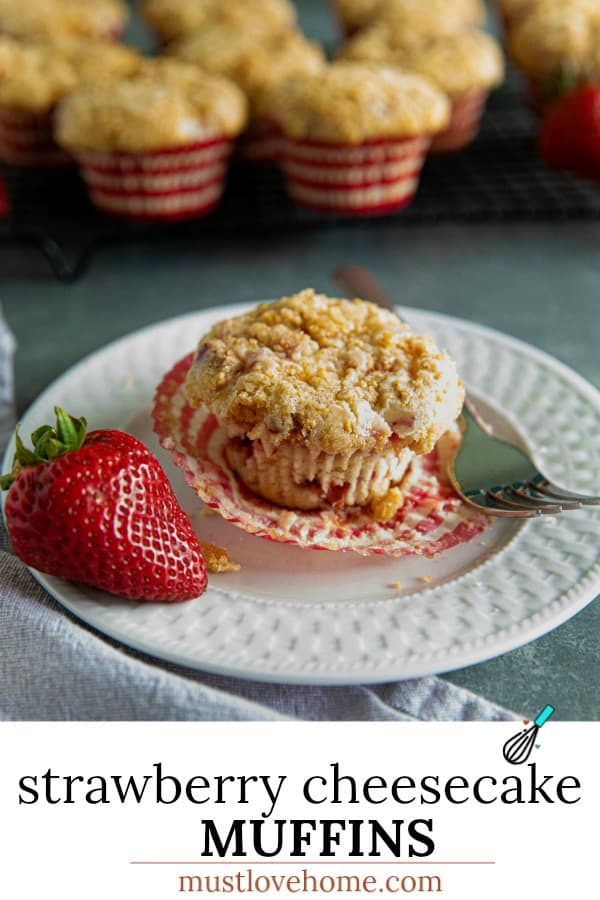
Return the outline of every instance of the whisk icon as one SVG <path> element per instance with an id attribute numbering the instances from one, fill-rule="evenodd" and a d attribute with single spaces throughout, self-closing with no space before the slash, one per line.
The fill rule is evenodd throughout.
<path id="1" fill-rule="evenodd" d="M 528 759 L 534 747 L 539 730 L 555 711 L 553 706 L 547 705 L 540 713 L 529 728 L 524 729 L 512 737 L 507 740 L 503 747 L 503 755 L 505 760 L 510 763 L 516 765 L 525 763 Z"/>

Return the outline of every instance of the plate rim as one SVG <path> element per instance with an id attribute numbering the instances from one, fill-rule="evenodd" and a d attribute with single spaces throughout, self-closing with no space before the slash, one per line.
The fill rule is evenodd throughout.
<path id="1" fill-rule="evenodd" d="M 537 611 L 523 621 L 531 623 L 516 636 L 508 629 L 500 641 L 496 635 L 491 643 L 490 636 L 475 645 L 460 645 L 459 652 L 452 653 L 445 647 L 442 652 L 447 662 L 436 666 L 435 658 L 440 652 L 430 650 L 425 658 L 412 657 L 409 666 L 400 674 L 387 668 L 371 672 L 327 671 L 322 674 L 314 671 L 297 670 L 275 671 L 247 669 L 239 666 L 196 659 L 151 644 L 114 629 L 107 630 L 84 616 L 79 609 L 65 594 L 78 587 L 67 582 L 68 590 L 59 590 L 64 582 L 30 568 L 31 574 L 46 591 L 79 622 L 96 634 L 159 661 L 214 674 L 264 682 L 323 686 L 336 685 L 376 684 L 453 671 L 471 665 L 484 662 L 523 646 L 547 633 L 570 619 L 593 601 L 600 590 L 600 567 L 595 567 L 579 582 L 562 593 L 559 601 L 555 599 L 537 627 L 534 621 L 541 615 Z M 509 346 L 560 375 L 580 391 L 600 411 L 600 392 L 592 383 L 559 359 L 517 337 L 467 319 L 427 309 L 420 309 L 398 305 L 398 309 L 408 318 L 421 315 L 441 322 L 445 321 L 472 335 L 481 334 L 501 345 Z M 255 306 L 257 301 L 215 306 L 181 314 L 148 324 L 114 339 L 81 358 L 46 386 L 24 411 L 21 418 L 27 417 L 39 406 L 47 406 L 50 394 L 60 389 L 62 383 L 76 377 L 79 370 L 94 360 L 116 351 L 134 340 L 142 340 L 169 327 L 206 317 L 236 315 Z M 3 455 L 3 472 L 10 462 L 14 449 L 14 430 Z M 502 555 L 512 543 L 512 538 L 506 547 L 478 567 L 482 567 Z M 445 586 L 439 585 L 432 589 L 432 593 Z M 3 515 L 6 495 L 2 496 Z M 371 601 L 370 608 L 382 601 Z M 514 421 L 509 410 L 507 419 Z"/>

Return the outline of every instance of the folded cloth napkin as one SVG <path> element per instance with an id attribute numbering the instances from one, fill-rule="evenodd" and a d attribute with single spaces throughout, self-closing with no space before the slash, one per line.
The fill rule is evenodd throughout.
<path id="1" fill-rule="evenodd" d="M 210 721 L 335 720 L 472 720 L 503 721 L 515 718 L 513 714 L 436 677 L 375 686 L 309 687 L 259 683 L 212 675 L 165 664 L 125 648 L 94 633 L 63 610 L 33 578 L 25 567 L 11 554 L 4 525 L 0 523 L 0 720 L 206 720 Z M 0 312 L 0 451 L 14 424 L 12 362 L 14 343 Z"/>

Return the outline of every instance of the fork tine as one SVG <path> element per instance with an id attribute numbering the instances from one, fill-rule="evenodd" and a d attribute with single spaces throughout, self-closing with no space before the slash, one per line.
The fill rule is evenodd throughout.
<path id="1" fill-rule="evenodd" d="M 515 498 L 510 488 L 499 488 L 486 491 L 487 496 L 495 502 L 505 506 L 506 508 L 515 510 L 524 509 L 529 510 L 531 514 L 537 516 L 545 514 L 557 514 L 561 512 L 561 505 L 553 504 L 549 504 L 544 501 L 539 503 L 532 499 Z M 505 496 L 507 492 L 510 493 L 510 497 Z"/>
<path id="2" fill-rule="evenodd" d="M 568 507 L 562 503 L 558 504 L 556 500 L 552 500 L 540 497 L 527 493 L 525 486 L 516 487 L 513 485 L 506 487 L 503 491 L 504 495 L 508 494 L 508 497 L 504 496 L 506 503 L 510 500 L 539 508 L 547 508 L 549 511 L 560 512 L 567 508 L 571 509 L 580 508 L 580 504 L 569 504 Z"/>
<path id="3" fill-rule="evenodd" d="M 466 493 L 459 491 L 460 496 L 470 505 L 477 509 L 482 510 L 493 516 L 515 518 L 530 518 L 538 516 L 541 513 L 535 508 L 523 506 L 508 506 L 502 499 L 500 501 L 489 492 L 481 491 L 470 491 Z"/>
<path id="4" fill-rule="evenodd" d="M 536 479 L 528 483 L 528 487 L 535 491 L 554 499 L 567 502 L 576 502 L 583 505 L 600 505 L 600 497 L 580 494 L 563 489 L 544 478 L 540 476 L 540 480 Z"/>

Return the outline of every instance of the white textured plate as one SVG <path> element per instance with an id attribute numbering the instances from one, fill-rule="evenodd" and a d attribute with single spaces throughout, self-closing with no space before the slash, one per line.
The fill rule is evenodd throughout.
<path id="1" fill-rule="evenodd" d="M 174 319 L 133 334 L 92 355 L 61 377 L 34 403 L 22 420 L 22 434 L 51 419 L 54 404 L 87 418 L 91 427 L 120 427 L 132 431 L 158 454 L 201 538 L 224 545 L 243 566 L 238 574 L 211 577 L 207 594 L 194 602 L 172 605 L 137 604 L 36 573 L 38 580 L 72 613 L 110 637 L 155 656 L 187 666 L 254 679 L 294 683 L 337 684 L 380 682 L 449 670 L 499 655 L 540 635 L 568 619 L 600 591 L 600 511 L 586 510 L 524 523 L 497 521 L 481 536 L 432 560 L 364 558 L 351 553 L 329 553 L 276 544 L 248 535 L 217 517 L 201 515 L 198 501 L 151 433 L 150 411 L 154 389 L 170 366 L 187 352 L 214 321 L 246 310 L 244 306 L 215 309 Z M 575 373 L 533 348 L 490 330 L 442 315 L 402 310 L 416 328 L 432 335 L 453 355 L 466 382 L 499 434 L 525 442 L 536 454 L 539 463 L 554 480 L 574 489 L 600 493 L 600 394 Z M 10 446 L 3 471 L 14 449 Z"/>

